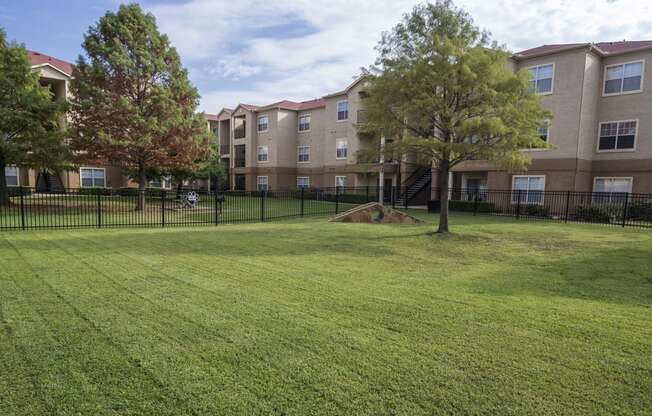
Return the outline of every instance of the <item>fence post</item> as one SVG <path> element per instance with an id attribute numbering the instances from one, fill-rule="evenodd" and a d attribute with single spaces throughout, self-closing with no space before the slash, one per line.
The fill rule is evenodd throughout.
<path id="1" fill-rule="evenodd" d="M 97 203 L 97 227 L 100 228 L 102 227 L 102 223 L 101 206 L 101 193 L 98 189 L 97 195 L 97 199 L 96 197 Z"/>
<path id="2" fill-rule="evenodd" d="M 24 208 L 24 193 L 23 188 L 21 185 L 19 188 L 20 203 L 21 223 L 21 229 L 24 230 L 26 229 L 25 213 Z"/>
<path id="3" fill-rule="evenodd" d="M 516 219 L 520 219 L 521 203 L 521 189 L 517 190 L 517 206 Z"/>
<path id="4" fill-rule="evenodd" d="M 260 211 L 261 222 L 264 222 L 265 220 L 265 200 L 266 192 L 268 191 L 262 190 L 261 193 L 261 213 Z"/>
<path id="5" fill-rule="evenodd" d="M 367 185 L 366 188 L 366 203 L 369 203 L 369 185 Z"/>
<path id="6" fill-rule="evenodd" d="M 626 227 L 627 213 L 628 207 L 629 193 L 626 193 L 625 196 L 624 207 L 623 212 L 622 223 L 622 227 Z"/>
<path id="7" fill-rule="evenodd" d="M 396 203 L 396 186 L 392 186 L 391 191 L 391 205 L 394 210 Z"/>
<path id="8" fill-rule="evenodd" d="M 476 216 L 478 211 L 478 203 L 479 197 L 478 192 L 474 192 L 474 200 L 473 211 L 473 215 Z"/>
<path id="9" fill-rule="evenodd" d="M 216 190 L 214 192 L 214 215 L 215 213 L 214 220 L 214 225 L 216 225 L 217 226 L 219 221 L 218 212 L 218 196 L 217 187 Z"/>
<path id="10" fill-rule="evenodd" d="M 406 188 L 404 194 L 404 208 L 407 210 L 409 206 L 409 188 Z"/>
<path id="11" fill-rule="evenodd" d="M 336 201 L 335 210 L 335 214 L 338 214 L 339 212 L 339 199 L 340 187 L 338 186 L 336 186 L 336 198 L 335 203 Z"/>
<path id="12" fill-rule="evenodd" d="M 300 216 L 303 217 L 304 215 L 304 202 L 305 198 L 304 194 L 305 188 L 303 187 L 302 186 L 300 191 L 301 195 L 300 212 Z"/>
<path id="13" fill-rule="evenodd" d="M 569 215 L 570 202 L 571 190 L 567 191 L 566 199 L 565 216 L 565 223 L 569 222 L 568 221 Z"/>
<path id="14" fill-rule="evenodd" d="M 161 192 L 161 226 L 164 227 L 165 227 L 165 208 L 166 192 L 167 191 L 163 190 Z M 145 207 L 142 208 L 145 209 Z"/>

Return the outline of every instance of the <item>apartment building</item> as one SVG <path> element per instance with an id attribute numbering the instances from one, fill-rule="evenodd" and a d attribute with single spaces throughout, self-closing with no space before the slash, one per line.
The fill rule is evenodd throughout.
<path id="1" fill-rule="evenodd" d="M 543 104 L 553 113 L 554 118 L 539 128 L 539 136 L 555 148 L 523 150 L 532 157 L 533 163 L 526 171 L 509 173 L 498 169 L 485 161 L 469 161 L 455 167 L 451 176 L 452 185 L 457 188 L 539 191 L 623 192 L 652 193 L 652 73 L 652 41 L 623 41 L 615 42 L 545 45 L 519 52 L 512 56 L 510 64 L 514 70 L 528 70 L 532 75 L 531 87 L 541 96 Z"/>
<path id="2" fill-rule="evenodd" d="M 68 188 L 114 188 L 137 187 L 137 184 L 124 175 L 120 168 L 109 165 L 83 165 L 71 170 L 64 170 L 52 173 L 38 172 L 32 169 L 15 166 L 7 166 L 5 170 L 8 186 L 16 186 L 31 187 L 41 191 Z M 73 64 L 35 51 L 27 51 L 33 71 L 38 71 L 41 85 L 47 86 L 52 92 L 54 100 L 69 100 L 69 85 L 73 70 Z M 172 189 L 172 182 L 170 178 L 160 178 L 149 182 L 147 187 L 154 188 Z M 209 130 L 215 133 L 218 122 L 216 115 L 205 114 Z M 210 186 L 210 181 L 198 181 L 186 185 L 200 187 Z"/>
<path id="3" fill-rule="evenodd" d="M 399 181 L 399 164 L 393 160 L 383 163 L 359 163 L 355 155 L 359 149 L 372 144 L 371 140 L 358 135 L 356 126 L 365 115 L 360 103 L 364 90 L 364 77 L 360 77 L 343 90 L 314 100 L 302 102 L 283 101 L 263 106 L 240 104 L 233 109 L 225 108 L 218 114 L 219 124 L 218 132 L 223 158 L 228 159 L 231 188 L 240 190 L 285 189 L 300 187 L 316 188 L 378 186 L 379 174 L 383 170 L 384 186 L 389 189 Z"/>

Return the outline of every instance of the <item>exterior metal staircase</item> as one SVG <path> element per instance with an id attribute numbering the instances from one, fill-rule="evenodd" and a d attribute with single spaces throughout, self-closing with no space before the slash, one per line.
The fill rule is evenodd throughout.
<path id="1" fill-rule="evenodd" d="M 407 197 L 407 203 L 426 187 L 431 185 L 432 179 L 432 170 L 429 168 L 421 168 L 413 173 L 406 183 L 411 184 L 401 190 L 396 200 L 396 205 L 405 205 Z"/>

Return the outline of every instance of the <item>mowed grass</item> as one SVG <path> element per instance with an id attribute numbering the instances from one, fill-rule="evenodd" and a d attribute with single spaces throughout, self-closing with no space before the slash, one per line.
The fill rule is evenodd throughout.
<path id="1" fill-rule="evenodd" d="M 652 413 L 652 231 L 461 216 L 452 218 L 453 236 L 431 235 L 433 216 L 429 224 L 414 226 L 366 225 L 328 223 L 324 219 L 198 228 L 5 232 L 0 235 L 0 415 L 391 415 L 475 414 L 640 415 Z"/>

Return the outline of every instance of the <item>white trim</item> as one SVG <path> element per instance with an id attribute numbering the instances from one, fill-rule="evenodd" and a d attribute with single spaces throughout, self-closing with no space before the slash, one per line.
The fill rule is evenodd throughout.
<path id="1" fill-rule="evenodd" d="M 257 116 L 257 130 L 256 128 L 257 133 L 263 133 L 268 132 L 269 128 L 269 115 L 267 114 L 264 114 Z M 262 118 L 267 118 L 267 124 L 265 130 L 259 130 L 259 120 Z"/>
<path id="2" fill-rule="evenodd" d="M 347 160 L 348 158 L 348 138 L 343 138 L 339 139 L 336 139 L 336 146 L 335 159 L 338 160 Z M 346 152 L 346 156 L 342 157 L 338 157 L 337 154 L 338 146 L 338 142 L 345 142 L 346 144 L 346 148 L 345 146 Z"/>
<path id="3" fill-rule="evenodd" d="M 546 175 L 512 175 L 511 197 L 510 200 L 512 205 L 520 203 L 518 201 L 514 202 L 515 181 L 519 178 L 528 178 L 526 179 L 535 178 L 543 178 L 543 190 L 540 191 L 536 190 L 533 192 L 542 192 L 541 201 L 537 203 L 532 204 L 527 202 L 528 194 L 530 191 L 529 187 L 526 191 L 526 202 L 520 205 L 544 205 L 546 184 Z"/>
<path id="4" fill-rule="evenodd" d="M 6 165 L 5 168 L 5 181 L 7 176 L 6 173 L 6 169 L 9 168 L 15 168 L 16 170 L 16 185 L 7 185 L 7 187 L 20 187 L 20 168 L 16 165 Z"/>
<path id="5" fill-rule="evenodd" d="M 543 96 L 550 95 L 554 94 L 555 74 L 556 67 L 554 61 L 552 62 L 539 64 L 525 68 L 529 72 L 530 69 L 532 69 L 540 67 L 552 65 L 552 69 L 551 90 L 548 92 L 536 92 L 536 80 L 535 83 L 535 94 Z"/>
<path id="6" fill-rule="evenodd" d="M 83 166 L 79 168 L 79 187 L 82 188 L 98 188 L 94 185 L 90 187 L 86 186 L 83 186 L 82 170 L 86 169 L 87 171 L 88 169 L 95 170 L 100 170 L 104 171 L 103 177 L 103 181 L 104 183 L 102 187 L 103 188 L 107 187 L 106 186 L 107 181 L 106 174 L 106 168 L 100 167 Z M 94 178 L 92 178 L 93 183 L 94 182 Z"/>
<path id="7" fill-rule="evenodd" d="M 267 175 L 264 175 L 260 176 L 256 176 L 256 189 L 257 191 L 261 191 L 259 188 L 260 185 L 265 185 L 265 187 L 264 191 L 268 191 L 269 189 L 269 178 Z M 263 179 L 261 178 L 265 178 L 265 183 L 263 184 L 260 183 L 260 179 Z"/>
<path id="8" fill-rule="evenodd" d="M 301 145 L 297 145 L 297 163 L 310 163 L 311 161 L 311 147 L 310 145 L 300 144 Z M 300 153 L 299 150 L 301 148 L 307 148 L 308 150 L 308 154 L 307 152 L 308 158 L 308 160 L 304 161 L 300 161 L 299 158 Z"/>
<path id="9" fill-rule="evenodd" d="M 631 119 L 627 120 L 618 120 L 599 122 L 598 131 L 598 138 L 596 146 L 596 153 L 611 153 L 634 152 L 637 150 L 637 146 L 639 129 L 640 124 L 639 119 Z M 601 150 L 600 148 L 601 128 L 603 124 L 624 123 L 627 122 L 636 122 L 636 128 L 634 140 L 634 144 L 633 148 L 625 149 L 616 149 L 618 148 Z M 617 145 L 617 138 L 616 143 Z"/>
<path id="10" fill-rule="evenodd" d="M 297 132 L 301 134 L 302 133 L 307 133 L 311 131 L 312 126 L 312 122 L 311 113 L 301 113 L 303 114 L 299 114 L 297 120 Z M 310 121 L 309 124 L 310 128 L 306 130 L 300 130 L 301 121 L 300 123 L 300 121 L 302 117 L 304 117 L 306 116 L 310 117 Z"/>
<path id="11" fill-rule="evenodd" d="M 349 107 L 349 102 L 348 98 L 344 100 L 340 100 L 336 102 L 336 122 L 347 122 L 349 119 L 349 112 L 350 114 Z M 347 117 L 344 119 L 339 119 L 339 104 L 346 102 L 347 104 L 347 109 L 346 114 L 347 112 Z"/>
<path id="12" fill-rule="evenodd" d="M 644 59 L 638 60 L 608 65 L 605 65 L 603 72 L 602 87 L 602 97 L 606 97 L 622 95 L 635 94 L 643 92 L 644 79 L 645 69 L 645 61 Z M 622 79 L 624 84 L 624 68 L 626 64 L 640 63 L 642 64 L 641 73 L 641 77 L 640 88 L 637 90 L 628 91 L 622 92 L 624 91 L 613 93 L 605 93 L 607 71 L 609 67 L 610 68 L 618 66 L 623 66 L 623 77 Z M 621 85 L 622 90 L 623 85 Z"/>
<path id="13" fill-rule="evenodd" d="M 33 65 L 32 64 L 31 69 L 38 69 L 44 67 L 49 67 L 62 74 L 66 76 L 67 78 L 72 79 L 72 74 L 69 74 L 49 63 L 43 63 L 41 64 Z"/>
<path id="14" fill-rule="evenodd" d="M 344 185 L 340 186 L 343 188 L 346 188 L 348 184 L 348 179 L 346 175 L 336 175 L 335 178 L 335 187 L 340 187 L 338 184 L 338 178 L 344 178 Z"/>

